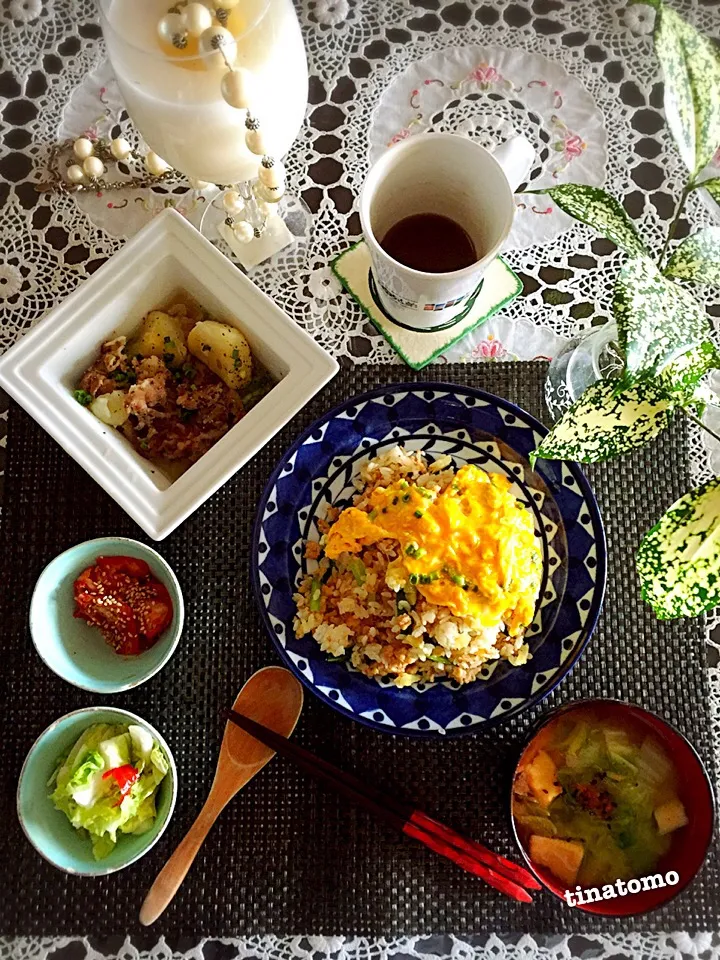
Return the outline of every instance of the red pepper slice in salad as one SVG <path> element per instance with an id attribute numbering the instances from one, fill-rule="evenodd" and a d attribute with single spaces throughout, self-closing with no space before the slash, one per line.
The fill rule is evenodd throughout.
<path id="1" fill-rule="evenodd" d="M 121 766 L 110 769 L 102 774 L 102 779 L 105 780 L 111 777 L 115 780 L 120 792 L 120 799 L 116 805 L 119 806 L 124 798 L 130 791 L 135 782 L 139 779 L 139 771 L 129 763 Z"/>

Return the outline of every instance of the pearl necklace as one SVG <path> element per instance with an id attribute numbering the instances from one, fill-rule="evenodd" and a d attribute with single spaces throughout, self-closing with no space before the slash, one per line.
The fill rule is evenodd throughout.
<path id="1" fill-rule="evenodd" d="M 249 151 L 260 158 L 256 180 L 243 196 L 236 190 L 227 190 L 223 197 L 223 205 L 227 216 L 225 222 L 240 242 L 247 242 L 262 235 L 271 212 L 270 204 L 277 204 L 285 193 L 285 177 L 283 165 L 267 153 L 259 119 L 251 111 L 251 92 L 253 77 L 250 71 L 236 64 L 237 46 L 234 36 L 226 26 L 230 12 L 240 0 L 212 0 L 213 9 L 196 0 L 179 0 L 158 23 L 158 34 L 161 40 L 180 50 L 187 48 L 189 36 L 197 39 L 199 52 L 208 70 L 219 70 L 224 67 L 225 71 L 220 83 L 220 90 L 224 100 L 233 108 L 246 111 L 245 142 Z M 260 225 L 253 227 L 246 217 L 253 205 L 262 218 Z"/>

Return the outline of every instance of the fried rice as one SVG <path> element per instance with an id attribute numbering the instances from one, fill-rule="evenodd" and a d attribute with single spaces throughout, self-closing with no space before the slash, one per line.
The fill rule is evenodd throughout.
<path id="1" fill-rule="evenodd" d="M 318 523 L 320 541 L 308 541 L 304 550 L 310 572 L 304 576 L 294 597 L 298 609 L 294 621 L 296 637 L 311 634 L 330 659 L 350 661 L 357 670 L 370 677 L 389 677 L 398 688 L 446 677 L 463 684 L 476 680 L 486 664 L 501 658 L 518 667 L 531 657 L 524 635 L 533 618 L 540 585 L 541 561 L 530 511 L 512 495 L 507 478 L 471 466 L 455 471 L 450 457 L 444 455 L 429 465 L 421 451 L 412 452 L 398 446 L 362 464 L 353 506 L 342 511 L 332 506 Z M 474 529 L 479 513 L 471 495 L 474 490 L 486 497 L 490 520 L 481 530 Z M 450 509 L 458 520 L 448 534 L 440 528 L 439 523 Z M 415 532 L 437 527 L 435 539 Z M 466 559 L 448 566 L 447 557 Z"/>

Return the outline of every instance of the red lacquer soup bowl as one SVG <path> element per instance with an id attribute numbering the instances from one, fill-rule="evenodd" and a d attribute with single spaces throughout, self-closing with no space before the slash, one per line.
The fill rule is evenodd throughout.
<path id="1" fill-rule="evenodd" d="M 526 862 L 545 887 L 573 908 L 602 916 L 633 916 L 651 911 L 670 901 L 692 881 L 704 862 L 714 832 L 715 797 L 705 766 L 692 745 L 679 731 L 658 716 L 632 704 L 613 699 L 588 699 L 565 705 L 547 715 L 533 731 L 516 767 L 511 795 L 511 815 L 514 835 Z M 527 818 L 527 811 L 549 801 L 542 794 L 551 794 L 553 803 L 569 803 L 572 809 L 592 810 L 593 825 L 615 831 L 618 825 L 613 819 L 620 811 L 610 778 L 618 779 L 617 766 L 589 779 L 578 769 L 578 783 L 562 785 L 563 775 L 556 779 L 554 774 L 564 764 L 567 779 L 569 747 L 558 746 L 560 736 L 564 745 L 570 743 L 573 729 L 581 730 L 578 741 L 589 744 L 601 730 L 605 745 L 616 736 L 626 745 L 629 737 L 633 745 L 647 744 L 648 752 L 642 751 L 644 761 L 658 757 L 657 746 L 661 754 L 657 768 L 650 761 L 644 772 L 662 769 L 662 754 L 674 770 L 656 789 L 661 792 L 667 786 L 672 797 L 660 800 L 645 828 L 660 832 L 655 810 L 665 826 L 688 821 L 668 833 L 669 847 L 651 868 L 616 885 L 616 875 L 594 880 L 596 891 L 588 885 L 578 888 L 577 882 L 568 878 L 578 857 L 588 855 L 589 845 L 582 854 L 580 836 L 569 836 L 561 824 L 557 838 L 568 842 L 567 846 L 534 839 L 535 860 L 530 853 L 530 822 L 541 835 L 547 824 Z M 560 871 L 570 870 L 564 881 L 537 859 L 551 863 L 556 856 L 560 859 Z M 614 888 L 615 896 L 609 896 L 608 885 Z M 548 805 L 551 820 L 556 809 Z M 517 814 L 523 816 L 523 823 L 518 822 Z M 638 843 L 636 829 L 633 842 Z"/>

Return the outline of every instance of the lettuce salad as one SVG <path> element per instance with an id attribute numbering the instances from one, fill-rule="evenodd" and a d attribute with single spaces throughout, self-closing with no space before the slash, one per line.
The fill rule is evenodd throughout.
<path id="1" fill-rule="evenodd" d="M 167 757 L 149 731 L 138 725 L 98 723 L 86 728 L 65 759 L 60 761 L 48 784 L 53 791 L 49 796 L 56 808 L 65 814 L 76 829 L 86 831 L 91 839 L 95 859 L 100 860 L 113 851 L 119 834 L 141 834 L 151 829 L 156 816 L 156 793 L 169 768 Z"/>

